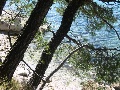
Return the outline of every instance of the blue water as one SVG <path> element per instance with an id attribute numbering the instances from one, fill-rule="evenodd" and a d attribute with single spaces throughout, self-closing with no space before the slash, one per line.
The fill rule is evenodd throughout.
<path id="1" fill-rule="evenodd" d="M 106 30 L 104 26 L 101 30 L 96 31 L 96 35 L 94 36 L 93 36 L 85 30 L 86 24 L 87 22 L 84 16 L 82 14 L 80 17 L 75 20 L 72 24 L 71 29 L 68 34 L 73 38 L 74 38 L 81 41 L 84 44 L 90 43 L 94 45 L 95 47 L 99 47 L 104 46 L 111 48 L 116 48 L 120 49 L 120 41 L 117 36 L 114 30 L 110 29 L 111 30 Z M 60 6 L 58 4 L 54 4 L 51 8 L 52 9 L 48 12 L 47 17 L 48 22 L 51 23 L 52 29 L 52 30 L 57 31 L 61 23 L 62 17 L 63 16 L 58 15 L 60 14 L 56 12 L 56 7 Z M 113 24 L 113 25 L 117 31 L 120 36 L 120 6 L 116 4 L 112 5 L 109 5 L 109 7 L 113 8 L 113 12 L 114 10 L 113 14 L 118 20 L 117 22 Z M 84 42 L 84 38 L 85 39 L 89 40 L 86 42 Z M 49 36 L 50 38 L 50 35 Z"/>
<path id="2" fill-rule="evenodd" d="M 97 31 L 96 32 L 96 36 L 93 36 L 89 33 L 88 33 L 86 29 L 85 30 L 87 22 L 84 16 L 82 15 L 80 15 L 80 17 L 75 19 L 75 20 L 72 24 L 71 29 L 68 34 L 69 35 L 73 38 L 74 38 L 81 41 L 84 44 L 90 43 L 94 45 L 96 47 L 106 46 L 110 48 L 116 48 L 116 47 L 120 49 L 120 41 L 117 36 L 114 30 L 110 29 L 112 30 L 105 30 L 105 28 L 104 26 L 101 30 Z M 56 32 L 59 28 L 60 24 L 61 24 L 62 16 L 58 15 L 60 14 L 56 12 L 56 7 L 59 7 L 59 4 L 53 4 L 51 8 L 47 15 L 47 19 L 50 24 L 51 24 L 52 30 Z M 113 25 L 117 31 L 120 36 L 120 5 L 113 3 L 113 5 L 109 5 L 109 7 L 113 8 L 113 14 L 118 20 L 117 22 L 113 24 Z M 50 34 L 49 32 L 46 37 L 49 38 L 53 37 L 52 36 L 51 32 Z M 6 9 L 8 9 L 7 6 L 8 4 L 9 6 L 9 2 L 7 2 L 5 10 Z M 104 5 L 106 5 L 100 2 L 97 1 L 99 0 L 96 0 L 98 3 L 102 5 L 102 4 Z M 86 43 L 84 40 L 84 39 L 88 40 Z M 15 7 L 13 6 L 15 5 L 11 6 L 11 8 Z"/>

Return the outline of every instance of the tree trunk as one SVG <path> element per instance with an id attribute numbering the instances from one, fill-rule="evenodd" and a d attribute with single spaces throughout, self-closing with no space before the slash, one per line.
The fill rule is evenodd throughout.
<path id="1" fill-rule="evenodd" d="M 76 12 L 81 4 L 81 0 L 72 0 L 72 2 L 70 2 L 68 6 L 63 15 L 63 16 L 60 28 L 58 30 L 49 43 L 47 47 L 47 49 L 46 47 L 42 53 L 41 59 L 40 60 L 36 67 L 35 72 L 38 72 L 36 73 L 40 75 L 39 76 L 34 73 L 32 77 L 29 82 L 32 87 L 37 87 L 42 79 L 47 68 L 49 64 L 50 63 L 54 53 L 57 48 L 61 42 L 67 34 L 70 29 L 72 22 Z"/>
<path id="2" fill-rule="evenodd" d="M 17 40 L 13 46 L 11 50 L 7 56 L 4 62 L 3 61 L 3 65 L 0 68 L 0 78 L 3 80 L 5 77 L 8 81 L 11 80 L 12 77 L 16 68 L 20 62 L 23 58 L 25 52 L 28 46 L 33 39 L 39 28 L 39 27 L 42 23 L 50 7 L 53 3 L 53 0 L 38 0 L 38 2 L 36 6 L 32 12 L 31 15 L 22 31 L 24 31 L 19 36 Z"/>
<path id="3" fill-rule="evenodd" d="M 2 11 L 5 5 L 7 0 L 1 0 L 0 3 L 0 17 L 2 13 Z"/>

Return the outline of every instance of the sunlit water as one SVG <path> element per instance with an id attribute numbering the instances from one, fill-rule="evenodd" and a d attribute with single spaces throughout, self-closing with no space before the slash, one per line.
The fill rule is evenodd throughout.
<path id="1" fill-rule="evenodd" d="M 115 48 L 116 47 L 120 48 L 120 41 L 117 36 L 114 30 L 110 30 L 108 31 L 101 29 L 103 30 L 97 31 L 96 32 L 96 36 L 91 36 L 85 29 L 86 21 L 82 18 L 85 17 L 81 15 L 81 18 L 77 18 L 75 22 L 74 21 L 71 27 L 71 32 L 70 30 L 69 35 L 73 38 L 75 38 L 81 41 L 84 43 L 86 42 L 83 42 L 83 37 L 84 38 L 88 39 L 88 41 L 87 43 L 95 44 L 93 45 L 97 47 L 103 46 L 107 46 L 111 48 Z M 85 81 L 88 79 L 78 78 L 74 77 L 68 74 L 66 69 L 60 70 L 62 71 L 57 72 L 52 79 L 52 80 L 51 84 L 56 86 L 53 87 L 57 89 L 54 90 L 58 90 L 58 89 L 59 86 L 59 88 L 61 87 L 59 90 L 76 90 L 80 90 L 80 86 L 78 84 L 83 81 Z M 62 18 L 55 10 L 56 8 L 54 7 L 59 6 L 55 4 L 55 5 L 52 6 L 51 9 L 47 15 L 48 22 L 51 24 L 52 28 L 52 30 L 57 31 L 60 25 Z M 43 51 L 34 52 L 36 51 L 32 50 L 34 46 L 34 44 L 30 44 L 30 52 L 27 52 L 25 55 L 24 60 L 28 62 L 32 69 L 34 69 L 37 62 L 36 62 L 35 61 L 39 60 L 40 58 L 40 53 Z M 51 68 L 49 69 L 48 67 L 48 72 L 47 74 L 54 70 L 58 65 L 58 59 L 56 62 L 54 61 L 53 60 L 51 65 L 50 63 Z M 117 10 L 114 11 L 114 15 L 119 18 L 120 16 L 120 12 L 119 14 L 120 9 L 117 5 L 116 7 L 113 8 Z M 119 26 L 120 21 L 119 19 L 117 24 L 116 22 L 114 25 L 115 28 L 118 32 L 120 35 Z M 51 33 L 47 33 L 46 38 L 50 39 L 52 36 L 52 34 Z M 18 67 L 18 73 L 23 72 L 20 67 L 19 69 Z M 70 89 L 70 87 L 71 85 L 72 87 L 72 89 Z M 33 54 L 36 56 L 32 56 L 32 54 Z M 65 83 L 68 83 L 69 81 L 69 85 Z M 74 87 L 76 88 L 73 89 L 73 87 Z M 76 36 L 78 37 L 73 37 Z M 31 54 L 28 53 L 33 53 Z M 85 75 L 84 77 L 86 78 Z M 34 64 L 33 62 L 34 62 L 35 62 Z M 56 67 L 55 65 L 56 63 Z M 62 86 L 63 86 L 62 88 L 61 86 Z M 33 57 L 30 57 L 31 56 Z M 70 67 L 69 68 L 70 70 Z M 20 79 L 20 76 L 19 77 Z M 64 88 L 66 89 L 63 89 Z"/>
<path id="2" fill-rule="evenodd" d="M 71 30 L 70 32 L 69 30 L 68 36 L 69 34 L 72 38 L 76 38 L 76 39 L 81 41 L 83 44 L 90 43 L 94 45 L 95 47 L 99 47 L 104 46 L 111 48 L 116 48 L 120 49 L 120 41 L 117 36 L 114 30 L 110 29 L 112 30 L 106 30 L 106 29 L 104 26 L 101 30 L 97 31 L 96 32 L 96 36 L 91 36 L 93 35 L 89 34 L 85 28 L 86 28 L 86 24 L 87 22 L 84 16 L 82 14 L 79 18 L 75 18 L 77 19 L 72 23 Z M 52 29 L 52 30 L 56 32 L 59 28 L 62 20 L 62 16 L 58 15 L 60 14 L 56 12 L 56 7 L 59 7 L 59 4 L 54 4 L 50 9 L 47 15 L 47 19 L 49 24 L 50 22 Z M 111 8 L 113 8 L 113 14 L 116 18 L 117 16 L 118 21 L 112 25 L 114 26 L 114 27 L 117 31 L 120 36 L 120 4 L 116 3 L 111 3 L 113 4 L 108 6 Z M 51 36 L 52 38 L 52 33 L 47 33 L 47 35 L 45 37 L 50 40 Z M 104 2 L 104 4 L 101 2 L 97 0 L 93 0 L 96 1 L 98 4 L 105 5 L 108 3 L 105 4 Z M 89 42 L 84 42 L 84 39 L 87 39 L 88 41 Z M 8 9 L 7 4 L 5 8 L 6 9 Z M 14 4 L 11 7 L 13 10 Z M 9 2 L 6 3 L 9 4 Z"/>
<path id="3" fill-rule="evenodd" d="M 96 31 L 96 35 L 94 36 L 93 36 L 87 32 L 87 30 L 85 28 L 87 22 L 86 22 L 84 18 L 85 18 L 85 17 L 81 15 L 80 17 L 75 20 L 75 22 L 73 22 L 71 27 L 71 31 L 69 31 L 69 35 L 72 36 L 72 37 L 77 39 L 84 43 L 86 42 L 83 42 L 83 38 L 88 40 L 87 44 L 88 43 L 89 43 L 93 44 L 95 47 L 99 47 L 106 46 L 110 48 L 116 48 L 120 49 L 120 41 L 117 36 L 114 30 L 110 29 L 112 30 L 106 30 L 106 28 L 105 27 L 98 31 Z M 58 4 L 54 4 L 51 8 L 52 9 L 48 12 L 47 17 L 48 22 L 51 24 L 52 28 L 52 30 L 56 31 L 58 30 L 61 23 L 62 17 L 63 16 L 58 15 L 60 14 L 56 12 L 56 7 L 60 6 Z M 118 21 L 113 25 L 114 27 L 117 31 L 120 36 L 120 6 L 116 4 L 112 5 L 109 5 L 109 7 L 113 8 L 113 15 L 118 18 Z M 49 34 L 45 37 L 50 38 L 51 36 L 51 34 Z M 77 36 L 77 38 L 75 37 L 73 36 Z"/>

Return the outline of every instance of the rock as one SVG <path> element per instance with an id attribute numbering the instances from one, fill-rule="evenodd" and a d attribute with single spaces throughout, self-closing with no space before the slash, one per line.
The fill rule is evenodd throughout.
<path id="1" fill-rule="evenodd" d="M 16 31 L 20 32 L 23 27 L 23 25 L 21 23 L 21 18 L 18 14 L 17 12 L 9 10 L 5 10 L 7 11 L 3 11 L 1 16 L 0 17 L 1 18 L 0 21 L 1 19 L 0 24 L 0 30 L 6 31 L 10 31 L 8 30 L 12 31 Z M 11 19 L 12 22 L 10 22 Z M 17 14 L 17 18 L 16 16 Z M 24 22 L 26 22 L 25 20 Z M 22 22 L 23 24 L 23 21 Z"/>
<path id="2" fill-rule="evenodd" d="M 0 30 L 9 30 L 9 24 L 3 21 L 0 21 Z"/>
<path id="3" fill-rule="evenodd" d="M 17 22 L 20 20 L 18 20 L 13 23 L 15 24 L 8 24 L 7 22 L 1 21 L 0 22 L 0 30 L 5 31 L 9 31 L 10 29 L 10 33 L 12 31 L 19 31 L 20 33 L 20 30 L 24 27 L 21 27 L 20 22 Z"/>

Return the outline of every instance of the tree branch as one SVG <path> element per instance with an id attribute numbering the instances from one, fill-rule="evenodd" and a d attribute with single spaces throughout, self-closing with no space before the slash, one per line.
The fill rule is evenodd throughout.
<path id="1" fill-rule="evenodd" d="M 120 37 L 116 29 L 106 20 L 97 13 L 95 9 L 94 12 L 96 13 L 97 17 L 101 18 L 108 26 L 114 30 L 119 40 L 120 40 Z M 95 6 L 97 5 L 95 3 L 91 3 Z M 108 0 L 106 1 L 110 1 L 112 0 Z M 101 0 L 101 1 L 102 1 L 103 0 Z M 99 6 L 99 8 L 100 8 L 100 7 Z"/>
<path id="2" fill-rule="evenodd" d="M 50 78 L 51 76 L 52 78 L 53 74 L 55 74 L 64 64 L 75 52 L 81 49 L 87 45 L 84 45 L 80 47 L 71 52 L 63 61 L 54 71 L 49 74 L 49 76 L 45 79 L 45 83 L 44 81 L 39 90 L 42 90 L 47 82 Z"/>
<path id="3" fill-rule="evenodd" d="M 23 63 L 31 70 L 39 77 L 41 78 L 41 76 L 39 76 L 28 64 L 24 61 L 26 60 L 22 60 Z M 44 82 L 46 81 L 42 79 L 43 83 Z"/>
<path id="4" fill-rule="evenodd" d="M 8 33 L 8 37 L 10 45 L 11 49 L 12 48 L 12 44 L 11 40 L 10 33 L 11 28 L 10 27 L 12 24 L 10 21 Z M 13 19 L 12 14 L 10 14 L 12 19 L 11 21 L 14 21 L 20 13 L 22 11 L 19 11 L 19 13 L 17 13 Z"/>
<path id="5" fill-rule="evenodd" d="M 120 50 L 119 50 L 115 48 L 108 49 L 106 48 L 95 48 L 88 45 L 84 45 L 82 46 L 78 46 L 80 47 L 76 49 L 69 54 L 63 61 L 62 63 L 61 61 L 61 63 L 55 70 L 51 72 L 47 78 L 45 80 L 41 86 L 39 90 L 42 90 L 47 82 L 50 78 L 51 77 L 59 70 L 70 57 L 77 51 L 85 47 L 86 48 L 93 50 L 105 51 L 108 50 L 115 50 L 120 51 Z M 74 39 L 70 38 L 71 40 L 75 40 L 73 41 L 79 45 L 79 43 Z"/>
<path id="6" fill-rule="evenodd" d="M 68 3 L 69 3 L 69 0 L 64 0 Z"/>
<path id="7" fill-rule="evenodd" d="M 108 21 L 103 18 L 99 16 L 108 26 L 109 24 L 109 27 L 113 29 L 115 32 L 119 40 L 120 40 L 120 37 L 116 29 L 108 22 L 106 22 Z"/>
<path id="8" fill-rule="evenodd" d="M 90 46 L 92 45 L 84 45 L 84 47 L 92 50 L 105 51 L 109 50 L 112 51 L 113 50 L 120 51 L 120 50 L 119 50 L 116 48 L 108 48 L 104 47 L 96 48 Z M 81 47 L 83 45 L 77 41 L 77 40 L 72 38 L 67 35 L 66 38 L 67 38 L 72 41 L 74 41 L 72 42 L 78 45 L 78 47 Z"/>
<path id="9" fill-rule="evenodd" d="M 78 45 L 78 46 L 82 46 L 83 45 L 79 42 L 78 42 L 74 39 L 67 35 L 66 34 L 66 39 L 67 37 L 70 41 L 74 41 L 72 42 Z"/>

